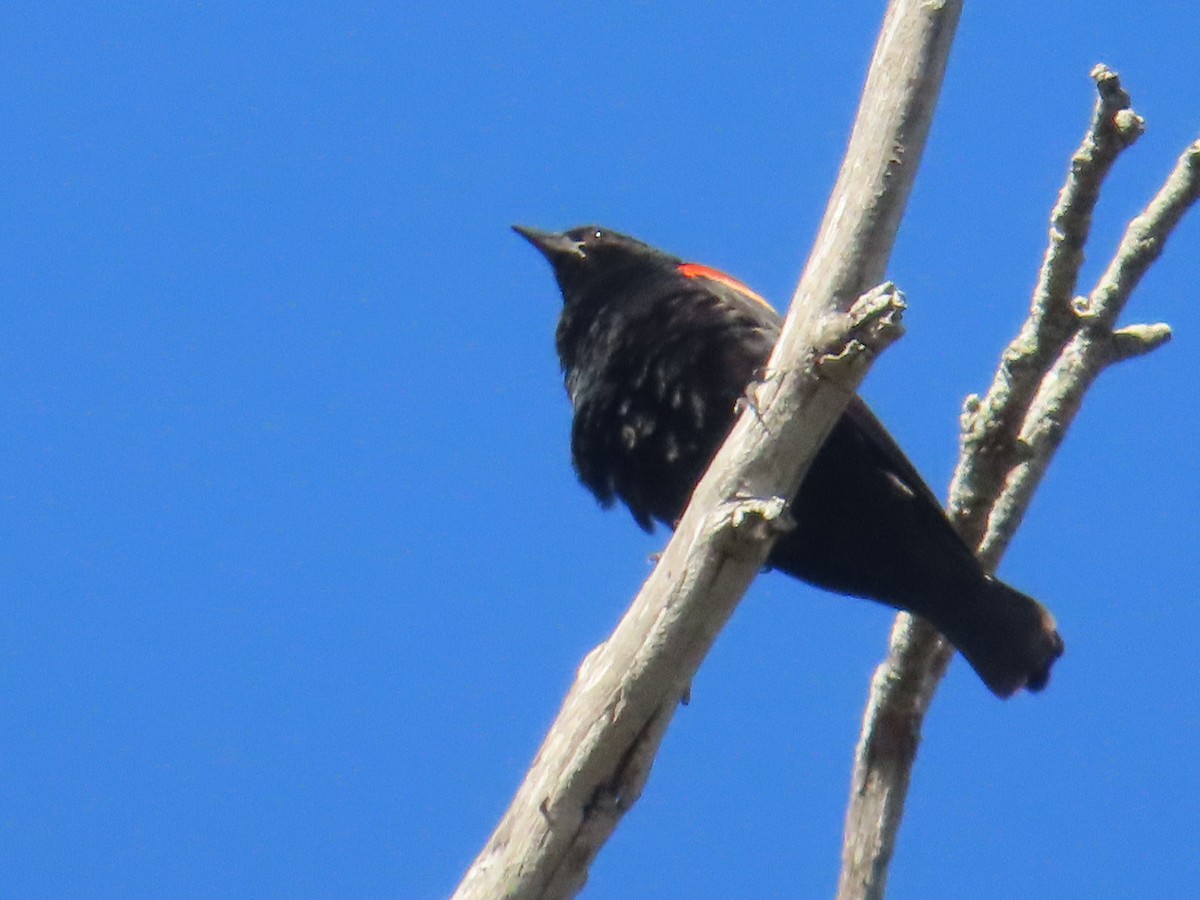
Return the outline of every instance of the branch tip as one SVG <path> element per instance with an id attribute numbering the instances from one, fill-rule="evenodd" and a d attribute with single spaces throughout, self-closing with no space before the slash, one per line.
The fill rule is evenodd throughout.
<path id="1" fill-rule="evenodd" d="M 1095 83 L 1100 98 L 1103 103 L 1114 111 L 1129 108 L 1131 104 L 1131 98 L 1122 86 L 1119 73 L 1113 70 L 1103 63 L 1097 63 L 1089 74 Z"/>
<path id="2" fill-rule="evenodd" d="M 1111 334 L 1110 361 L 1114 363 L 1145 355 L 1169 342 L 1172 337 L 1172 329 L 1165 323 L 1130 325 L 1115 331 Z"/>
<path id="3" fill-rule="evenodd" d="M 1112 122 L 1115 131 L 1126 147 L 1131 145 L 1144 134 L 1146 126 L 1145 119 L 1131 109 L 1122 109 L 1113 115 Z"/>

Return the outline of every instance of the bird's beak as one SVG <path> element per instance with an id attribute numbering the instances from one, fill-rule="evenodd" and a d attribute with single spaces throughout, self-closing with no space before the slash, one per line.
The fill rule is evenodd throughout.
<path id="1" fill-rule="evenodd" d="M 518 225 L 512 225 L 513 230 L 527 240 L 535 247 L 553 264 L 569 260 L 577 260 L 585 257 L 581 242 L 575 241 L 563 234 L 545 231 Z"/>

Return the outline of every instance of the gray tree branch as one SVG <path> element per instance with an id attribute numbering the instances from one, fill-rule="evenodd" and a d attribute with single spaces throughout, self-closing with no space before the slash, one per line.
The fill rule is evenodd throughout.
<path id="1" fill-rule="evenodd" d="M 963 413 L 962 456 L 951 487 L 950 515 L 989 571 L 994 569 L 1021 521 L 1034 492 L 1095 377 L 1110 364 L 1149 352 L 1170 339 L 1167 325 L 1137 325 L 1113 331 L 1115 323 L 1140 278 L 1162 250 L 1169 235 L 1200 192 L 1200 141 L 1190 146 L 1157 196 L 1129 227 L 1107 271 L 1087 297 L 1072 300 L 1093 211 L 1104 178 L 1118 154 L 1142 133 L 1144 123 L 1134 112 L 1116 74 L 1102 65 L 1091 72 L 1100 93 L 1095 115 L 1052 214 L 1050 238 L 1027 323 L 1003 355 L 998 375 L 985 398 L 969 397 Z M 954 651 L 929 624 L 901 613 L 893 626 L 888 656 L 873 678 L 855 761 L 845 830 L 838 900 L 882 899 L 926 710 Z"/>
<path id="2" fill-rule="evenodd" d="M 889 287 L 866 295 L 867 288 L 881 280 L 924 145 L 961 6 L 961 1 L 891 0 L 878 41 L 844 163 L 765 377 L 701 482 L 655 570 L 610 638 L 588 656 L 507 813 L 457 889 L 456 898 L 553 898 L 573 896 L 583 885 L 592 859 L 640 793 L 665 730 L 693 676 L 734 607 L 762 565 L 779 528 L 786 527 L 782 498 L 793 496 L 808 463 L 843 410 L 874 355 L 899 334 L 900 296 Z"/>

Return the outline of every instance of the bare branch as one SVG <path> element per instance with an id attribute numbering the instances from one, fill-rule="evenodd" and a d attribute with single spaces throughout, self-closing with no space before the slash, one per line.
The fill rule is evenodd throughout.
<path id="1" fill-rule="evenodd" d="M 977 545 L 986 526 L 987 507 L 1000 490 L 1006 473 L 1018 461 L 1019 447 L 1014 440 L 1041 379 L 1074 330 L 1076 317 L 1071 304 L 1101 186 L 1117 157 L 1144 132 L 1144 120 L 1132 111 L 1130 99 L 1117 74 L 1100 64 L 1091 71 L 1099 93 L 1091 125 L 1072 158 L 1069 173 L 1051 215 L 1049 241 L 1033 294 L 1030 315 L 1018 336 L 1005 351 L 993 383 L 984 399 L 969 397 L 963 416 L 963 454 L 951 486 L 952 512 L 970 545 Z"/>
<path id="2" fill-rule="evenodd" d="M 1148 352 L 1168 341 L 1171 329 L 1161 324 L 1112 329 L 1130 294 L 1200 190 L 1200 141 L 1190 146 L 1157 196 L 1130 225 L 1111 265 L 1089 296 L 1070 303 L 1100 182 L 1118 153 L 1141 133 L 1144 122 L 1131 111 L 1116 74 L 1101 65 L 1092 71 L 1101 95 L 1092 127 L 1072 162 L 1072 168 L 1054 211 L 1050 240 L 1028 321 L 1004 355 L 995 381 L 985 400 L 971 396 L 964 411 L 962 456 L 951 489 L 950 511 L 957 526 L 974 545 L 985 568 L 994 569 L 1019 524 L 1038 484 L 1097 374 L 1110 364 Z M 953 651 L 928 623 L 900 613 L 893 628 L 888 656 L 874 677 L 856 757 L 845 834 L 839 900 L 882 897 L 925 714 Z"/>
<path id="3" fill-rule="evenodd" d="M 890 287 L 854 303 L 882 276 L 924 145 L 962 1 L 892 0 L 876 50 L 845 160 L 816 241 L 753 408 L 743 413 L 704 477 L 653 574 L 609 640 L 590 654 L 509 810 L 458 888 L 456 898 L 554 898 L 571 896 L 583 886 L 591 860 L 640 791 L 669 720 L 714 639 L 764 560 L 784 519 L 777 498 L 793 496 L 805 468 L 844 409 L 874 355 L 898 336 L 902 298 Z"/>
<path id="4" fill-rule="evenodd" d="M 894 621 L 887 660 L 877 668 L 872 681 L 863 727 L 856 750 L 851 795 L 845 824 L 841 873 L 838 891 L 839 900 L 854 898 L 882 898 L 920 738 L 921 724 L 950 657 L 949 645 L 927 621 L 901 612 Z"/>
<path id="5" fill-rule="evenodd" d="M 1042 383 L 1018 437 L 1026 456 L 1008 475 L 1002 493 L 995 502 L 978 553 L 988 566 L 994 567 L 1002 556 L 1051 460 L 1081 406 L 1085 392 L 1108 365 L 1151 351 L 1170 340 L 1168 325 L 1132 326 L 1113 332 L 1116 321 L 1145 272 L 1162 251 L 1169 236 L 1189 208 L 1200 198 L 1200 140 L 1187 147 L 1165 184 L 1143 212 L 1131 221 L 1110 265 L 1086 300 L 1077 305 L 1078 327 Z"/>

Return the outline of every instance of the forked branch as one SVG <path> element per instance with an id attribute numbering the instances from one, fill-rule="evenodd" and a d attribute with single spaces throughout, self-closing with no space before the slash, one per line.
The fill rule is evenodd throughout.
<path id="1" fill-rule="evenodd" d="M 968 397 L 963 416 L 962 454 L 951 488 L 950 515 L 989 571 L 996 567 L 1088 388 L 1107 365 L 1148 352 L 1169 340 L 1171 330 L 1164 324 L 1114 327 L 1137 282 L 1161 252 L 1169 235 L 1200 192 L 1200 140 L 1187 149 L 1158 195 L 1130 225 L 1108 269 L 1090 294 L 1073 299 L 1091 219 L 1101 186 L 1116 157 L 1142 134 L 1144 123 L 1134 112 L 1116 73 L 1099 65 L 1092 72 L 1099 94 L 1092 125 L 1072 159 L 1070 171 L 1051 217 L 1050 238 L 1027 322 L 1003 355 L 995 381 L 985 397 Z M 901 613 L 893 626 L 888 656 L 873 678 L 855 761 L 845 830 L 838 900 L 875 900 L 882 897 L 925 714 L 953 651 L 926 622 Z"/>

